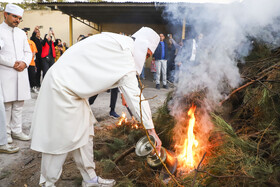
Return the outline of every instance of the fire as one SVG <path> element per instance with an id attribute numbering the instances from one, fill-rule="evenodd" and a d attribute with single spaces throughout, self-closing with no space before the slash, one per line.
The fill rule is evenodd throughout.
<path id="1" fill-rule="evenodd" d="M 131 120 L 128 120 L 125 113 L 123 111 L 122 114 L 120 118 L 119 119 L 118 123 L 116 125 L 120 127 L 123 126 L 128 126 L 132 128 L 132 129 L 136 129 L 140 128 L 139 124 L 138 124 L 136 119 L 132 116 Z"/>
<path id="2" fill-rule="evenodd" d="M 194 168 L 198 163 L 197 159 L 195 159 L 198 155 L 196 154 L 199 154 L 198 150 L 196 149 L 200 143 L 196 140 L 194 132 L 194 128 L 196 124 L 196 120 L 195 115 L 196 106 L 193 105 L 188 111 L 189 120 L 188 121 L 188 125 L 187 127 L 184 123 L 181 127 L 183 129 L 178 129 L 177 133 L 178 132 L 183 132 L 182 134 L 178 135 L 178 140 L 180 140 L 180 141 L 176 143 L 175 147 L 178 161 L 178 165 L 181 169 L 190 171 L 190 170 L 194 169 Z"/>
<path id="3" fill-rule="evenodd" d="M 126 115 L 123 111 L 122 114 L 120 118 L 118 124 L 117 122 L 117 126 L 121 126 L 122 124 L 127 122 L 127 120 Z"/>

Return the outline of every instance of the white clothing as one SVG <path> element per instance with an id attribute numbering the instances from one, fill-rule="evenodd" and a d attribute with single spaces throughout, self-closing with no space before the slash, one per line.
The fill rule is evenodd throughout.
<path id="1" fill-rule="evenodd" d="M 17 16 L 21 16 L 22 18 L 24 10 L 25 9 L 23 9 L 20 7 L 14 4 L 10 3 L 8 4 L 7 4 L 5 8 L 5 12 L 11 13 L 17 15 Z"/>
<path id="2" fill-rule="evenodd" d="M 13 133 L 12 132 L 17 134 L 22 132 L 22 113 L 24 102 L 25 101 L 15 101 L 13 102 L 9 102 L 5 103 L 6 121 L 7 133 L 9 134 Z"/>
<path id="3" fill-rule="evenodd" d="M 195 39 L 193 39 L 192 44 L 192 50 L 191 54 L 190 61 L 195 61 L 196 55 L 196 43 Z"/>
<path id="4" fill-rule="evenodd" d="M 42 153 L 41 170 L 40 182 L 38 183 L 42 184 L 45 183 L 45 187 L 55 187 L 55 182 L 59 179 L 62 172 L 62 167 L 65 161 L 68 154 L 66 154 L 68 153 L 56 155 L 58 154 L 52 154 Z M 71 153 L 80 172 L 83 178 L 83 180 L 89 180 L 96 177 L 95 169 L 95 165 L 93 156 L 93 139 L 92 135 L 90 139 L 89 137 L 89 143 L 84 146 L 73 151 Z"/>
<path id="5" fill-rule="evenodd" d="M 139 97 L 140 91 L 136 77 L 136 70 L 133 56 L 134 42 L 130 37 L 112 33 L 101 33 L 87 38 L 81 41 L 69 48 L 49 70 L 44 79 L 37 100 L 34 112 L 31 129 L 31 134 L 32 140 L 31 145 L 31 149 L 44 153 L 55 154 L 61 154 L 69 152 L 79 148 L 87 144 L 89 137 L 94 134 L 92 124 L 96 122 L 88 102 L 89 97 L 103 92 L 111 88 L 120 87 L 134 115 L 139 118 Z M 143 122 L 146 128 L 150 129 L 154 128 L 150 109 L 147 101 L 143 101 L 142 105 L 143 117 Z"/>
<path id="6" fill-rule="evenodd" d="M 160 78 L 162 72 L 162 79 L 163 85 L 167 85 L 167 60 L 157 60 L 155 61 L 156 67 L 156 84 L 160 84 Z"/>
<path id="7" fill-rule="evenodd" d="M 2 87 L 4 102 L 17 101 L 23 100 L 30 99 L 30 88 L 29 84 L 27 68 L 25 68 L 22 72 L 19 72 L 12 68 L 14 67 L 15 61 L 24 61 L 27 67 L 30 63 L 32 58 L 32 54 L 27 40 L 26 35 L 22 30 L 17 27 L 13 28 L 9 26 L 4 22 L 0 26 L 0 38 L 4 43 L 4 47 L 0 51 L 0 79 L 2 83 Z M 7 61 L 8 58 L 12 61 Z"/>
<path id="8" fill-rule="evenodd" d="M 4 145 L 7 144 L 7 140 L 6 125 L 6 120 L 4 103 L 2 92 L 1 84 L 1 80 L 0 83 L 0 145 Z"/>
<path id="9" fill-rule="evenodd" d="M 135 43 L 134 48 L 133 55 L 136 67 L 136 70 L 139 75 L 141 74 L 144 64 L 146 60 L 146 55 L 149 48 L 152 52 L 153 54 L 156 49 L 160 40 L 160 38 L 158 34 L 152 29 L 147 27 L 143 27 L 131 36 L 135 38 Z"/>

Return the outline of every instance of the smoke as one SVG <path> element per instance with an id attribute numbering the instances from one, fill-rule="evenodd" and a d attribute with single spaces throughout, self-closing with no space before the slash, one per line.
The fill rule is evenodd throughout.
<path id="1" fill-rule="evenodd" d="M 194 92 L 204 90 L 205 94 L 205 101 L 210 108 L 214 106 L 227 97 L 231 90 L 239 86 L 242 82 L 237 64 L 237 58 L 239 60 L 248 55 L 252 47 L 252 38 L 255 38 L 272 46 L 280 46 L 280 27 L 279 23 L 280 9 L 280 0 L 244 0 L 243 2 L 239 2 L 228 4 L 183 4 L 179 3 L 169 4 L 164 11 L 163 16 L 168 22 L 178 26 L 172 30 L 178 32 L 173 35 L 181 35 L 182 27 L 177 25 L 182 22 L 182 20 L 185 16 L 187 27 L 186 38 L 189 39 L 195 38 L 197 46 L 196 49 L 196 60 L 192 62 L 187 61 L 188 42 L 185 42 L 183 46 L 179 51 L 176 61 L 182 62 L 179 71 L 176 71 L 177 83 L 174 99 L 173 107 L 178 113 L 178 108 L 180 104 L 180 99 L 176 101 L 176 97 L 180 98 Z M 205 36 L 200 40 L 194 37 L 201 33 Z"/>

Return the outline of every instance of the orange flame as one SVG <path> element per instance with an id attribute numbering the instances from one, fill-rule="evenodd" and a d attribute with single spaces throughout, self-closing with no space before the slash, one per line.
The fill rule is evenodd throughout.
<path id="1" fill-rule="evenodd" d="M 182 143 L 183 145 L 178 144 L 178 142 L 175 146 L 176 152 L 177 153 L 178 165 L 180 168 L 184 168 L 184 169 L 188 168 L 189 170 L 194 169 L 196 162 L 194 158 L 196 155 L 197 154 L 194 149 L 197 147 L 199 143 L 198 142 L 195 138 L 194 129 L 196 121 L 195 115 L 194 115 L 196 108 L 197 107 L 193 105 L 189 110 L 188 112 L 188 116 L 190 117 L 188 122 L 189 124 L 187 129 L 187 137 L 186 137 L 186 133 L 184 133 L 182 134 L 185 134 L 184 137 L 182 137 L 180 138 Z M 184 132 L 186 131 L 186 129 L 185 128 L 183 131 Z M 182 139 L 181 138 L 183 138 L 183 143 L 182 140 Z"/>
<path id="2" fill-rule="evenodd" d="M 136 129 L 140 128 L 139 124 L 138 124 L 136 119 L 132 116 L 132 119 L 130 120 L 128 120 L 125 113 L 123 111 L 122 114 L 120 118 L 119 119 L 118 123 L 116 125 L 120 127 L 123 126 L 128 126 L 133 129 L 133 128 Z"/>

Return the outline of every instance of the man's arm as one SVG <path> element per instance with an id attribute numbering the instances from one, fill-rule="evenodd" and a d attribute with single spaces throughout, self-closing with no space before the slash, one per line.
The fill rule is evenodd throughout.
<path id="1" fill-rule="evenodd" d="M 138 83 L 135 72 L 132 72 L 124 76 L 123 80 L 120 82 L 123 82 L 119 88 L 123 94 L 125 98 L 127 104 L 138 121 L 140 121 L 140 100 L 139 93 L 140 95 L 140 90 L 138 86 Z M 154 136 L 156 140 L 156 147 L 159 152 L 160 149 L 162 144 L 154 128 L 154 125 L 152 120 L 152 116 L 148 101 L 143 101 L 145 97 L 141 96 L 142 100 L 141 104 L 142 116 L 143 124 L 147 130 L 149 134 Z"/>
<path id="2" fill-rule="evenodd" d="M 5 56 L 1 54 L 0 55 L 0 64 L 4 66 L 11 67 L 12 68 L 14 66 L 16 59 L 11 57 Z"/>
<path id="3" fill-rule="evenodd" d="M 27 37 L 26 39 L 25 37 L 23 50 L 24 56 L 22 60 L 26 65 L 26 69 L 28 67 L 32 59 L 32 54 L 30 46 L 27 40 Z"/>

